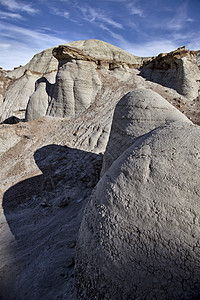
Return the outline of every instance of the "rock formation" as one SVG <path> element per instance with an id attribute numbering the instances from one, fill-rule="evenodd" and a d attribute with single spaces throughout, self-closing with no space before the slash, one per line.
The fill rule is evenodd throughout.
<path id="1" fill-rule="evenodd" d="M 101 87 L 101 81 L 96 70 L 96 64 L 88 57 L 82 54 L 81 51 L 65 46 L 61 46 L 53 50 L 53 54 L 59 61 L 58 74 L 57 72 L 56 81 L 47 114 L 58 117 L 65 117 L 70 116 L 81 113 L 87 109 L 95 99 L 96 96 Z M 27 111 L 29 108 L 27 106 Z"/>
<path id="2" fill-rule="evenodd" d="M 140 86 L 150 88 L 160 92 L 165 98 L 191 118 L 196 123 L 200 122 L 198 97 L 195 101 L 185 100 L 181 95 L 174 92 L 173 96 L 166 94 L 167 89 L 159 85 L 155 85 L 151 81 L 147 82 L 139 78 L 137 69 L 141 67 L 143 63 L 148 62 L 142 69 L 142 74 L 152 73 L 157 74 L 148 69 L 151 64 L 152 58 L 144 58 L 135 56 L 126 52 L 119 48 L 102 41 L 96 40 L 87 40 L 85 41 L 77 41 L 55 48 L 48 49 L 35 55 L 31 61 L 27 64 L 11 71 L 1 71 L 1 86 L 3 87 L 0 102 L 0 123 L 12 115 L 24 120 L 26 110 L 26 120 L 32 120 L 45 115 L 60 116 L 64 116 L 82 113 L 86 109 L 93 103 L 105 96 L 108 81 L 111 83 L 109 88 L 114 88 L 112 97 L 116 97 L 113 101 L 118 101 L 123 94 L 118 95 L 117 89 L 123 87 L 125 93 L 130 90 L 127 86 L 134 82 L 131 89 L 135 88 L 135 81 Z M 178 87 L 173 85 L 175 75 L 173 68 L 168 70 L 169 76 L 165 76 L 166 81 L 161 83 L 176 89 Z M 192 59 L 193 63 L 190 63 L 191 54 L 188 54 L 184 57 L 186 65 L 194 66 L 197 51 Z M 56 55 L 59 51 L 65 53 L 65 63 Z M 113 87 L 113 80 L 117 80 L 119 84 Z M 191 79 L 191 70 L 189 76 L 191 80 L 197 77 L 195 68 L 194 67 L 195 77 Z M 159 70 L 160 79 L 165 71 Z M 162 69 L 162 60 L 158 59 L 160 64 L 160 69 Z M 72 55 L 70 59 L 66 57 L 66 53 Z M 58 63 L 57 58 L 61 63 L 58 71 Z M 169 80 L 170 84 L 167 83 L 167 77 Z M 64 84 L 63 79 L 68 82 Z M 52 54 L 53 51 L 57 59 Z M 91 89 L 87 88 L 87 85 L 91 87 Z M 181 53 L 184 52 L 182 48 Z"/>
<path id="3" fill-rule="evenodd" d="M 200 127 L 186 122 L 174 122 L 153 130 L 140 138 L 118 158 L 100 180 L 95 189 L 86 209 L 79 234 L 77 249 L 76 282 L 78 299 L 109 299 L 113 300 L 138 299 L 198 299 L 200 295 L 200 278 L 199 237 L 200 231 L 199 216 L 199 199 L 200 195 L 198 170 L 200 166 Z"/>
<path id="4" fill-rule="evenodd" d="M 200 78 L 200 74 L 199 69 L 197 63 L 197 55 L 195 51 L 190 51 L 182 47 L 176 50 L 169 53 L 162 53 L 149 62 L 145 62 L 140 74 L 149 80 L 156 82 L 165 86 L 170 87 L 176 90 L 181 94 L 191 100 L 196 99 L 199 95 L 200 84 L 199 86 Z"/>
<path id="5" fill-rule="evenodd" d="M 200 124 L 200 105 L 198 97 L 194 100 L 185 97 L 172 88 L 147 80 L 141 76 L 139 69 L 147 59 L 132 55 L 110 44 L 96 40 L 74 42 L 44 51 L 35 55 L 28 64 L 10 71 L 0 70 L 0 162 L 0 197 L 2 201 L 0 208 L 0 299 L 61 299 L 74 300 L 74 279 L 75 247 L 85 207 L 89 202 L 81 229 L 77 250 L 76 282 L 79 299 L 127 299 L 130 292 L 142 299 L 152 299 L 154 294 L 159 299 L 186 299 L 199 298 L 198 285 L 199 244 L 196 237 L 199 229 L 197 197 L 199 193 L 197 181 L 199 162 L 199 128 L 191 123 L 186 116 L 194 123 Z M 104 153 L 104 166 L 101 178 L 98 184 L 103 158 Z M 185 55 L 185 63 L 191 56 Z M 24 122 L 25 111 L 28 122 Z"/>
<path id="6" fill-rule="evenodd" d="M 145 58 L 140 58 L 127 53 L 116 47 L 104 42 L 96 40 L 89 40 L 84 42 L 82 41 L 71 43 L 54 48 L 52 52 L 54 57 L 59 61 L 58 70 L 54 87 L 51 94 L 44 95 L 45 100 L 39 96 L 36 89 L 35 94 L 30 99 L 27 107 L 26 118 L 29 121 L 46 114 L 56 117 L 66 117 L 78 114 L 84 111 L 94 102 L 97 95 L 99 93 L 104 82 L 102 76 L 105 70 L 101 71 L 99 69 L 103 68 L 113 71 L 118 68 L 125 72 L 130 68 L 136 68 L 141 66 Z M 45 108 L 41 106 L 41 110 L 39 105 L 40 101 L 45 103 Z M 37 87 L 45 93 L 45 88 L 40 86 Z"/>
<path id="7" fill-rule="evenodd" d="M 29 121 L 32 120 L 37 119 L 46 115 L 47 114 L 47 110 L 49 106 L 49 98 L 51 94 L 52 96 L 54 84 L 49 83 L 51 82 L 52 75 L 54 76 L 51 72 L 50 74 L 46 74 L 44 77 L 40 78 L 36 81 L 35 87 L 35 91 L 30 97 L 27 105 L 25 117 L 25 120 Z"/>
<path id="8" fill-rule="evenodd" d="M 16 68 L 12 71 L 1 71 L 0 78 L 1 85 L 5 85 L 1 94 L 0 103 L 4 102 L 0 109 L 0 122 L 13 115 L 22 119 L 25 119 L 25 113 L 28 101 L 35 89 L 35 82 L 44 77 L 52 84 L 55 83 L 55 79 L 58 68 L 58 60 L 52 55 L 53 47 L 35 55 L 30 62 L 23 66 Z M 105 60 L 111 62 L 110 67 L 113 67 L 112 62 L 116 68 L 116 62 L 123 62 L 131 65 L 132 66 L 138 67 L 142 65 L 145 58 L 135 56 L 126 52 L 119 48 L 105 42 L 97 40 L 88 40 L 84 41 L 79 41 L 68 43 L 66 45 L 82 52 L 84 56 L 94 57 L 98 61 Z M 5 84 L 5 82 L 9 82 L 9 85 Z M 39 105 L 37 100 L 36 107 Z M 38 115 L 41 115 L 40 111 Z M 39 87 L 38 83 L 36 86 Z"/>
<path id="9" fill-rule="evenodd" d="M 137 138 L 155 128 L 170 122 L 177 121 L 189 121 L 186 116 L 181 113 L 173 106 L 169 103 L 162 97 L 154 91 L 146 89 L 135 89 L 135 90 L 127 94 L 120 100 L 116 106 L 115 110 L 109 139 L 104 157 L 102 172 L 102 174 L 109 168 L 114 160 L 125 150 L 130 147 Z"/>

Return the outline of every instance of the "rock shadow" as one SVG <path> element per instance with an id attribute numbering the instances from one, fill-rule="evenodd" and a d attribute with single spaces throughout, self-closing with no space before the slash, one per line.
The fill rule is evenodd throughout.
<path id="1" fill-rule="evenodd" d="M 46 93 L 49 94 L 47 95 L 51 97 L 52 95 L 55 84 L 54 82 L 53 84 L 48 81 L 46 77 L 42 77 L 40 78 L 36 81 L 35 90 L 36 90 L 40 83 L 45 83 L 46 85 L 46 89 L 45 87 Z"/>
<path id="2" fill-rule="evenodd" d="M 103 156 L 59 145 L 48 145 L 37 150 L 34 154 L 34 158 L 36 163 L 42 172 L 42 174 L 25 180 L 18 183 L 6 191 L 3 198 L 3 207 L 5 215 L 11 231 L 17 242 L 16 248 L 10 260 L 10 268 L 12 268 L 12 274 L 8 274 L 3 269 L 3 275 L 0 286 L 0 299 L 74 299 L 73 293 L 74 289 L 73 284 L 73 272 L 75 252 L 75 248 L 78 232 L 82 218 L 84 208 L 94 187 L 99 179 Z"/>

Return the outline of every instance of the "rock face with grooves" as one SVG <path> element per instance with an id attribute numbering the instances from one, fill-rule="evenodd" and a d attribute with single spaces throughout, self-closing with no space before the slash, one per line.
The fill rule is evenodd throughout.
<path id="1" fill-rule="evenodd" d="M 87 55 L 96 59 L 99 60 L 113 61 L 122 62 L 133 65 L 135 65 L 135 67 L 138 67 L 142 65 L 144 61 L 148 60 L 148 58 L 140 57 L 131 54 L 115 46 L 103 41 L 94 39 L 90 39 L 88 40 L 76 41 L 68 43 L 69 46 L 80 50 L 85 55 Z"/>
<path id="2" fill-rule="evenodd" d="M 35 87 L 35 91 L 30 97 L 28 102 L 26 111 L 25 118 L 28 121 L 34 120 L 44 116 L 47 114 L 47 110 L 49 106 L 49 99 L 52 94 L 54 85 L 50 83 L 54 74 L 50 73 L 43 76 L 45 77 L 39 78 L 36 82 Z"/>
<path id="3" fill-rule="evenodd" d="M 179 94 L 176 90 L 148 80 L 141 76 L 139 68 L 146 59 L 135 56 L 107 43 L 96 40 L 74 42 L 36 54 L 28 64 L 11 71 L 0 70 L 0 123 L 0 170 L 0 237 L 0 299 L 61 299 L 74 300 L 74 279 L 76 279 L 77 295 L 78 299 L 148 299 L 200 299 L 199 286 L 199 180 L 199 127 L 192 125 L 186 117 L 166 103 L 165 99 L 176 107 L 195 123 L 200 125 L 200 106 L 198 97 L 192 101 Z M 77 247 L 77 259 L 75 259 L 75 247 L 84 210 L 85 214 Z M 115 106 L 118 102 L 109 143 L 106 151 Z M 102 164 L 102 155 L 105 151 L 104 170 L 97 186 Z M 173 62 L 172 69 L 162 73 L 170 75 L 168 79 L 174 81 Z M 20 122 L 24 119 L 27 102 L 26 119 L 32 122 Z M 125 95 L 134 89 L 123 100 L 118 101 Z M 74 278 L 74 261 L 77 265 Z M 68 116 L 54 118 L 53 115 Z M 162 58 L 159 67 L 163 68 Z M 191 57 L 186 55 L 186 62 Z M 52 49 L 57 58 L 52 55 Z M 89 92 L 87 85 L 92 88 Z"/>
<path id="4" fill-rule="evenodd" d="M 96 64 L 92 61 L 87 61 L 87 57 L 85 56 L 79 51 L 69 47 L 63 46 L 53 50 L 53 54 L 59 61 L 58 73 L 57 74 L 52 97 L 50 103 L 47 114 L 52 116 L 61 117 L 65 117 L 74 115 L 82 112 L 87 109 L 94 100 L 98 92 L 101 87 L 101 81 L 96 70 Z"/>
<path id="5" fill-rule="evenodd" d="M 18 117 L 23 119 L 28 101 L 30 96 L 34 91 L 36 79 L 37 80 L 40 78 L 41 74 L 37 74 L 33 73 L 29 70 L 26 70 L 24 74 L 21 78 L 15 80 L 5 94 L 4 102 L 3 103 L 0 108 L 0 112 L 1 120 L 4 120 L 10 116 L 15 115 Z"/>
<path id="6" fill-rule="evenodd" d="M 140 138 L 118 158 L 100 180 L 86 209 L 80 230 L 77 248 L 76 283 L 78 299 L 107 299 L 116 300 L 139 299 L 200 299 L 200 267 L 199 244 L 200 226 L 199 222 L 200 214 L 200 204 L 199 199 L 200 195 L 199 180 L 200 158 L 200 127 L 186 122 L 173 122 L 150 132 Z"/>
<path id="7" fill-rule="evenodd" d="M 190 51 L 182 47 L 176 50 L 169 53 L 163 53 L 159 55 L 152 60 L 144 63 L 144 66 L 141 70 L 141 75 L 150 80 L 174 89 L 178 92 L 186 97 L 191 100 L 195 99 L 199 96 L 199 92 L 200 84 L 199 86 L 200 78 L 200 72 L 198 67 L 197 54 L 195 51 Z"/>
<path id="8" fill-rule="evenodd" d="M 175 121 L 186 121 L 190 122 L 185 115 L 184 115 L 157 93 L 149 89 L 140 88 L 132 91 L 125 95 L 118 103 L 115 108 L 111 131 L 103 162 L 102 174 L 108 169 L 116 158 L 125 150 L 132 145 L 132 144 L 137 138 L 155 128 L 161 125 Z"/>
<path id="9" fill-rule="evenodd" d="M 145 59 L 130 54 L 116 47 L 102 41 L 94 40 L 89 40 L 85 41 L 79 41 L 60 46 L 53 49 L 52 54 L 59 62 L 55 85 L 51 95 L 44 96 L 45 108 L 46 110 L 47 98 L 48 96 L 48 108 L 45 114 L 56 117 L 69 117 L 80 113 L 86 110 L 94 101 L 103 84 L 101 73 L 98 69 L 102 68 L 113 71 L 117 68 L 121 69 L 125 73 L 129 67 L 133 68 L 140 67 Z M 44 105 L 40 108 L 40 104 L 43 100 L 39 93 L 36 89 L 35 95 L 30 98 L 27 108 L 26 115 L 26 120 L 29 121 L 34 119 L 38 116 L 42 116 L 44 112 Z M 41 90 L 45 91 L 45 89 L 38 86 Z"/>
<path id="10" fill-rule="evenodd" d="M 30 62 L 11 71 L 0 71 L 0 82 L 3 87 L 2 95 L 0 97 L 0 105 L 3 104 L 0 108 L 0 121 L 3 121 L 7 118 L 13 115 L 20 118 L 24 119 L 26 107 L 29 100 L 34 102 L 36 105 L 35 109 L 33 103 L 30 104 L 34 111 L 34 117 L 31 118 L 31 111 L 29 114 L 31 120 L 37 115 L 41 116 L 41 112 L 43 111 L 43 107 L 41 107 L 41 111 L 37 111 L 38 104 L 42 101 L 42 97 L 36 101 L 30 98 L 34 91 L 36 81 L 44 77 L 52 84 L 55 83 L 55 79 L 58 68 L 58 61 L 52 54 L 54 47 L 43 51 L 35 55 Z M 108 43 L 98 40 L 86 40 L 82 41 L 75 41 L 61 46 L 73 48 L 73 51 L 82 53 L 82 57 L 88 56 L 98 63 L 102 67 L 106 60 L 106 67 L 114 68 L 122 66 L 122 62 L 136 68 L 142 65 L 144 61 L 149 58 L 138 57 L 128 53 L 125 51 Z M 48 95 L 48 102 L 50 102 L 52 95 L 46 94 L 45 99 Z M 37 83 L 37 86 L 40 90 L 37 95 L 37 99 L 41 92 L 41 88 Z M 78 66 L 73 68 L 78 70 L 79 66 Z M 72 75 L 72 81 L 76 75 Z M 29 72 L 29 76 L 27 78 L 27 71 Z M 87 74 L 86 81 L 88 76 L 92 76 Z M 77 73 L 74 69 L 73 73 Z M 95 90 L 95 84 L 93 88 Z M 51 77 L 51 80 L 48 78 Z M 55 97 L 56 91 L 54 95 Z"/>

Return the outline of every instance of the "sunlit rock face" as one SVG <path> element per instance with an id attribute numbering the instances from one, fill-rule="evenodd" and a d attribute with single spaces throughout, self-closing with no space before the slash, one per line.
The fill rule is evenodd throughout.
<path id="1" fill-rule="evenodd" d="M 103 162 L 102 175 L 109 168 L 115 159 L 119 156 L 129 147 L 130 147 L 135 140 L 142 135 L 159 126 L 175 121 L 185 121 L 190 122 L 185 115 L 184 115 L 157 93 L 149 89 L 139 88 L 130 92 L 123 97 L 118 103 L 115 108 L 111 131 Z"/>
<path id="2" fill-rule="evenodd" d="M 198 66 L 198 62 L 197 53 L 194 51 L 190 51 L 182 47 L 176 50 L 169 53 L 163 53 L 159 55 L 152 60 L 145 63 L 143 68 L 141 70 L 141 75 L 150 80 L 171 88 L 175 89 L 181 94 L 191 100 L 196 99 L 199 95 L 199 90 L 200 72 Z"/>
<path id="3" fill-rule="evenodd" d="M 1 94 L 0 97 L 0 121 L 3 121 L 13 115 L 21 119 L 24 119 L 27 106 L 29 99 L 34 92 L 36 83 L 38 79 L 45 77 L 51 84 L 55 82 L 55 78 L 58 66 L 58 62 L 52 54 L 53 47 L 36 54 L 25 66 L 21 66 L 11 71 L 5 71 L 2 77 L 0 73 L 0 84 L 2 86 L 1 81 L 3 81 L 5 88 L 2 92 L 0 87 Z M 5 87 L 5 81 L 10 83 Z M 2 106 L 1 103 L 1 98 L 2 96 Z"/>
<path id="4" fill-rule="evenodd" d="M 102 76 L 111 77 L 107 74 L 107 70 L 113 71 L 119 68 L 122 72 L 126 73 L 129 68 L 135 68 L 139 67 L 143 64 L 144 58 L 132 55 L 116 47 L 102 41 L 93 40 L 92 40 L 74 42 L 54 48 L 52 52 L 53 56 L 58 60 L 58 70 L 55 83 L 51 93 L 45 95 L 41 94 L 41 91 L 45 92 L 45 86 L 38 85 L 35 91 L 35 95 L 31 96 L 27 107 L 26 116 L 26 120 L 29 121 L 46 114 L 55 117 L 67 117 L 79 114 L 85 111 L 93 103 L 104 84 Z"/>
<path id="5" fill-rule="evenodd" d="M 65 46 L 62 46 L 54 49 L 53 54 L 59 61 L 58 74 L 57 72 L 56 81 L 47 114 L 58 117 L 64 117 L 73 115 L 78 114 L 82 112 L 89 107 L 94 100 L 98 92 L 101 87 L 101 81 L 98 75 L 97 70 L 97 66 L 94 61 L 90 60 L 79 51 L 73 48 Z"/>
<path id="6" fill-rule="evenodd" d="M 97 185 L 86 209 L 79 234 L 79 239 L 77 247 L 76 284 L 78 299 L 110 299 L 114 300 L 137 299 L 198 299 L 200 295 L 200 274 L 199 239 L 200 229 L 199 218 L 200 204 L 199 200 L 200 194 L 199 181 L 200 155 L 200 127 L 186 122 L 174 122 L 149 132 L 140 138 L 117 159 L 103 176 Z"/>
<path id="7" fill-rule="evenodd" d="M 199 207 L 199 128 L 191 124 L 186 117 L 166 103 L 165 99 L 176 107 L 195 123 L 200 124 L 200 107 L 199 100 L 191 101 L 173 89 L 145 79 L 139 73 L 144 59 L 130 54 L 110 44 L 97 40 L 75 41 L 57 48 L 57 59 L 53 56 L 51 48 L 35 55 L 26 66 L 10 71 L 0 70 L 0 129 L 0 217 L 1 221 L 0 232 L 0 299 L 61 299 L 74 300 L 74 279 L 76 283 L 78 299 L 120 300 L 127 299 L 188 299 L 199 299 Z M 100 175 L 103 157 L 105 167 Z M 87 85 L 91 86 L 92 92 L 87 90 Z M 28 122 L 24 122 L 25 110 Z M 78 242 L 78 233 L 82 221 Z M 67 117 L 52 117 L 58 115 Z"/>

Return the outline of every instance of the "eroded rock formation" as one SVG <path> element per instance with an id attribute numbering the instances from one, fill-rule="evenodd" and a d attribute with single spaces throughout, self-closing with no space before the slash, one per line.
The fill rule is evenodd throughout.
<path id="1" fill-rule="evenodd" d="M 159 299 L 186 299 L 199 298 L 199 246 L 197 236 L 199 236 L 198 208 L 199 129 L 188 121 L 186 117 L 168 104 L 165 99 L 176 107 L 195 123 L 200 123 L 200 105 L 198 99 L 191 101 L 173 89 L 145 79 L 137 68 L 141 66 L 145 59 L 134 56 L 116 47 L 98 40 L 76 41 L 56 49 L 59 61 L 52 55 L 52 49 L 48 49 L 36 55 L 26 66 L 10 71 L 1 71 L 2 113 L 4 124 L 0 124 L 0 195 L 2 202 L 0 209 L 0 233 L 1 237 L 0 250 L 0 297 L 7 299 L 61 299 L 74 300 L 74 270 L 76 241 L 85 206 L 89 202 L 81 229 L 77 252 L 76 281 L 79 299 L 130 299 L 134 295 L 142 300 L 155 297 Z M 102 163 L 102 155 L 105 151 L 102 178 L 94 190 L 99 177 Z M 21 122 L 29 99 L 27 118 L 32 122 Z M 119 101 L 114 117 L 109 143 L 106 151 L 115 106 Z M 94 88 L 97 83 L 98 93 Z M 87 89 L 88 84 L 93 92 Z M 162 124 L 162 128 L 154 128 Z M 178 120 L 183 123 L 173 123 Z M 134 89 L 136 90 L 122 97 Z M 89 199 L 93 189 L 93 196 Z"/>
<path id="2" fill-rule="evenodd" d="M 143 67 L 141 70 L 141 75 L 150 80 L 171 88 L 175 89 L 181 94 L 191 100 L 195 99 L 199 96 L 199 92 L 200 86 L 199 87 L 200 78 L 200 74 L 197 62 L 197 55 L 195 51 L 190 51 L 182 47 L 176 50 L 169 53 L 162 53 L 149 62 L 145 62 Z"/>
<path id="3" fill-rule="evenodd" d="M 29 121 L 46 114 L 56 117 L 66 117 L 78 114 L 84 111 L 94 102 L 97 95 L 100 91 L 104 83 L 102 76 L 107 70 L 112 70 L 119 69 L 123 72 L 126 73 L 129 68 L 136 68 L 140 67 L 145 59 L 137 57 L 127 53 L 120 49 L 102 41 L 94 40 L 88 40 L 83 43 L 82 41 L 65 45 L 61 45 L 53 49 L 53 56 L 59 61 L 55 85 L 50 95 L 44 95 L 44 101 L 42 95 L 40 98 L 40 92 L 41 91 L 46 92 L 44 84 L 37 86 L 35 93 L 30 99 L 27 107 L 26 118 Z M 39 103 L 44 102 L 44 105 L 41 104 L 41 110 Z M 41 90 L 37 93 L 37 88 Z M 71 44 L 77 47 L 77 48 L 71 46 Z"/>
<path id="4" fill-rule="evenodd" d="M 200 128 L 187 122 L 174 122 L 153 130 L 140 138 L 118 158 L 100 180 L 95 189 L 86 209 L 80 230 L 77 251 L 76 280 L 77 295 L 78 299 L 108 299 L 115 300 L 138 299 L 198 299 L 200 294 L 200 281 L 199 236 L 200 232 L 199 217 L 199 199 L 200 195 L 198 170 L 200 166 Z"/>
<path id="5" fill-rule="evenodd" d="M 47 114 L 58 117 L 65 117 L 70 116 L 81 113 L 88 108 L 95 99 L 96 96 L 101 87 L 102 84 L 97 72 L 95 63 L 93 59 L 88 56 L 86 56 L 79 50 L 69 47 L 65 46 L 61 46 L 53 50 L 53 54 L 59 61 L 58 71 L 51 100 L 49 105 Z"/>
<path id="6" fill-rule="evenodd" d="M 189 121 L 186 116 L 181 113 L 173 106 L 157 93 L 149 89 L 136 89 L 126 95 L 120 100 L 116 106 L 113 118 L 110 136 L 109 139 L 104 157 L 102 172 L 102 174 L 108 169 L 116 158 L 121 155 L 121 153 L 131 146 L 136 139 L 141 136 L 145 134 L 151 130 L 162 125 L 175 121 Z"/>
<path id="7" fill-rule="evenodd" d="M 151 63 L 152 58 L 148 58 L 138 57 L 128 53 L 119 48 L 105 42 L 97 40 L 88 40 L 84 41 L 77 41 L 55 48 L 48 49 L 35 55 L 31 61 L 25 66 L 21 66 L 11 71 L 1 71 L 2 74 L 1 85 L 3 87 L 0 102 L 0 123 L 12 115 L 24 120 L 26 110 L 26 119 L 31 120 L 45 115 L 60 116 L 67 116 L 81 113 L 93 103 L 105 96 L 106 85 L 108 81 L 111 83 L 110 88 L 113 88 L 113 80 L 119 80 L 119 89 L 123 85 L 126 92 L 129 81 L 136 81 L 142 86 L 158 90 L 162 89 L 164 93 L 165 89 L 160 85 L 154 87 L 151 81 L 147 82 L 139 80 L 137 69 L 141 67 L 144 63 L 148 61 L 142 69 L 142 74 L 148 78 L 154 81 L 173 88 L 177 90 L 188 97 L 187 89 L 193 92 L 186 102 L 184 98 L 180 100 L 181 95 L 175 95 L 171 97 L 167 97 L 176 107 L 180 107 L 182 111 L 193 119 L 195 123 L 199 123 L 200 116 L 197 114 L 200 108 L 197 95 L 198 77 L 195 61 L 197 52 L 189 52 L 183 49 L 179 49 L 172 54 L 162 55 L 165 58 L 159 58 L 160 56 Z M 184 68 L 179 68 L 180 77 L 175 70 L 178 61 L 179 66 L 184 65 Z M 192 79 L 191 71 L 192 67 L 195 74 Z M 166 70 L 166 65 L 163 60 L 168 63 L 169 70 Z M 152 65 L 156 65 L 156 70 L 152 71 Z M 191 101 L 195 93 L 196 100 Z M 58 60 L 60 60 L 60 66 L 58 71 Z M 57 58 L 52 55 L 52 50 Z M 179 80 L 181 75 L 184 79 Z M 62 61 L 62 59 L 65 52 L 65 57 Z M 175 59 L 175 56 L 181 56 Z M 182 75 L 182 69 L 185 70 Z M 180 83 L 184 80 L 184 84 Z M 55 88 L 51 87 L 55 84 Z M 132 89 L 136 86 L 132 85 Z M 57 75 L 57 82 L 55 83 Z M 63 80 L 66 81 L 64 85 Z"/>

